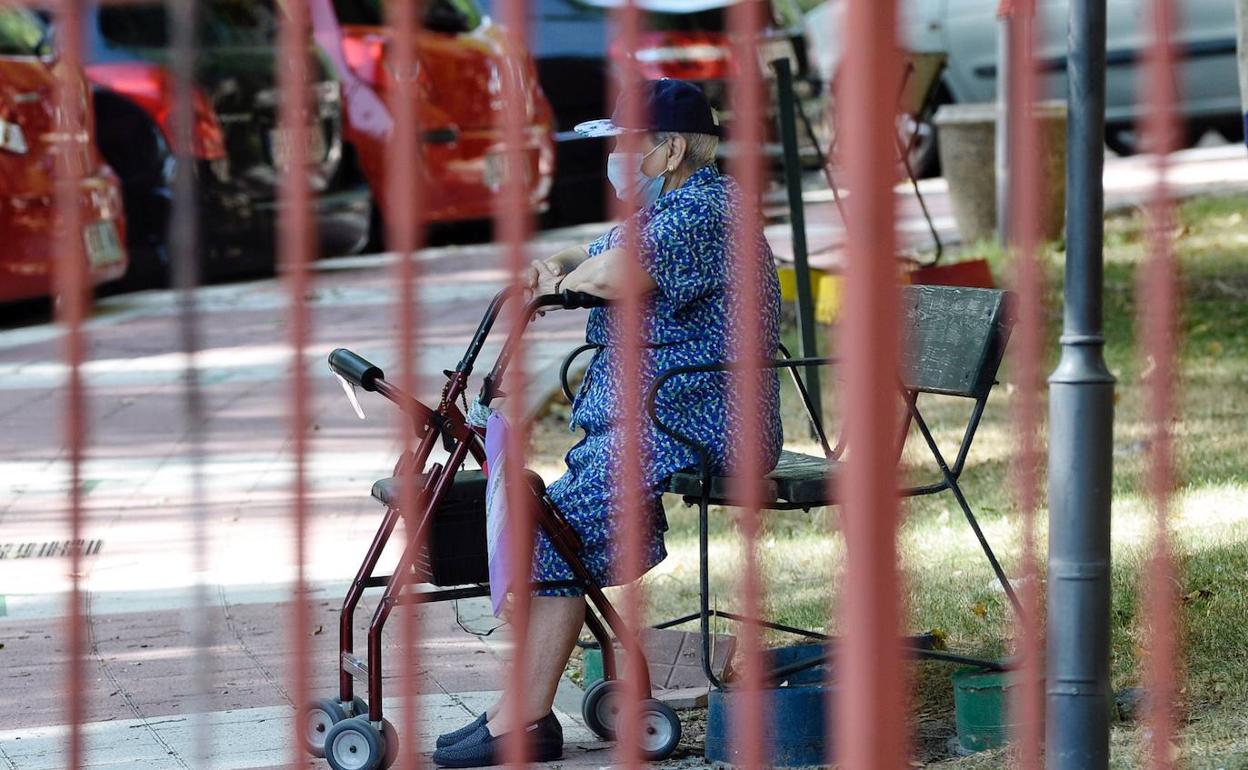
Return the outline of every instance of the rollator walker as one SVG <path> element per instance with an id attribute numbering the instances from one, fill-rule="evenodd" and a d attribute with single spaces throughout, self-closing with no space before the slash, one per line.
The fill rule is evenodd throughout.
<path id="1" fill-rule="evenodd" d="M 348 349 L 335 349 L 329 356 L 329 368 L 348 385 L 354 402 L 354 387 L 388 398 L 411 419 L 416 439 L 415 450 L 400 457 L 392 476 L 374 483 L 371 495 L 386 506 L 385 514 L 345 597 L 339 623 L 339 693 L 308 706 L 299 714 L 307 751 L 326 760 L 334 770 L 371 770 L 390 767 L 398 757 L 399 738 L 383 709 L 383 627 L 397 605 L 448 601 L 489 595 L 485 524 L 485 477 L 481 470 L 463 468 L 468 458 L 485 467 L 484 430 L 470 425 L 457 402 L 465 396 L 470 375 L 505 304 L 520 294 L 509 288 L 494 296 L 463 357 L 447 377 L 437 408 L 430 408 L 386 380 L 382 370 Z M 617 673 L 613 636 L 630 660 L 629 672 L 643 696 L 636 746 L 646 760 L 660 760 L 672 755 L 681 737 L 680 719 L 670 707 L 654 698 L 639 634 L 632 633 L 583 564 L 579 537 L 550 499 L 537 475 L 526 472 L 526 480 L 536 496 L 535 521 L 574 573 L 574 581 L 533 584 L 533 588 L 580 587 L 588 600 L 585 624 L 603 652 L 604 677 L 585 692 L 582 707 L 587 726 L 604 740 L 616 740 L 622 692 Z M 589 294 L 568 291 L 534 297 L 524 305 L 479 393 L 485 406 L 501 395 L 498 385 L 527 325 L 544 308 L 582 309 L 602 305 L 604 300 Z M 392 575 L 376 574 L 376 566 L 402 514 L 399 487 L 410 482 L 420 509 Z M 353 617 L 366 589 L 384 588 L 369 626 L 365 658 L 356 656 Z M 449 456 L 444 462 L 429 462 L 439 442 Z M 355 693 L 356 680 L 366 682 L 367 700 Z"/>

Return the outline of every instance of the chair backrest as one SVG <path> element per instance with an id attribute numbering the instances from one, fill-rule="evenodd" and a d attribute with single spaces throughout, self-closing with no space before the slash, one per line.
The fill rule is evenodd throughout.
<path id="1" fill-rule="evenodd" d="M 920 115 L 927 108 L 947 62 L 947 55 L 942 52 L 927 52 L 905 51 L 903 55 L 903 83 L 898 105 L 901 114 Z"/>
<path id="2" fill-rule="evenodd" d="M 1011 327 L 1007 293 L 999 290 L 928 285 L 915 285 L 902 288 L 903 322 L 902 376 L 904 387 L 915 391 L 973 398 L 985 397 L 993 385 Z"/>

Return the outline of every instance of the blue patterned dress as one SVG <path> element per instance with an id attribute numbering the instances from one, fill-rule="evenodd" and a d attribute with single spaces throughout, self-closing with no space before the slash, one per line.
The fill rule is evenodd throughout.
<path id="1" fill-rule="evenodd" d="M 642 394 L 646 394 L 656 374 L 678 365 L 726 362 L 732 354 L 732 285 L 738 285 L 732 263 L 738 195 L 734 182 L 709 165 L 638 213 L 639 251 L 645 269 L 658 286 L 647 301 Z M 619 370 L 621 340 L 616 327 L 616 309 L 598 308 L 590 311 L 586 340 L 601 346 L 591 361 L 572 411 L 572 429 L 581 428 L 585 435 L 566 455 L 567 472 L 549 487 L 550 497 L 578 533 L 583 543 L 582 558 L 598 585 L 618 585 L 640 576 L 621 573 L 622 545 L 615 542 L 620 513 L 613 503 L 613 485 L 622 475 L 617 463 L 622 431 L 619 425 L 620 385 L 625 374 Z M 774 371 L 760 372 L 763 435 L 743 437 L 730 402 L 728 374 L 702 373 L 673 378 L 661 390 L 656 406 L 661 421 L 708 447 L 718 472 L 731 467 L 745 440 L 757 442 L 767 470 L 774 466 L 783 442 L 778 409 L 778 380 Z M 695 451 L 659 432 L 647 416 L 642 438 L 644 489 L 638 491 L 652 524 L 646 528 L 643 573 L 667 556 L 662 537 L 667 528 L 661 498 L 668 476 L 699 463 Z M 772 354 L 778 342 L 779 292 L 771 251 L 760 231 L 757 235 L 757 276 L 762 302 L 743 322 L 757 324 L 765 350 Z M 542 533 L 536 539 L 533 572 L 535 581 L 568 581 L 573 574 Z M 625 226 L 617 226 L 588 246 L 590 257 L 623 245 Z M 580 595 L 580 589 L 539 589 L 543 595 Z"/>

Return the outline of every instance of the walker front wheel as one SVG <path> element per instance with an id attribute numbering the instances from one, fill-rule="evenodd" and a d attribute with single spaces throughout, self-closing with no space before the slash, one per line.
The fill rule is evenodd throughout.
<path id="1" fill-rule="evenodd" d="M 384 736 L 367 718 L 354 717 L 338 723 L 330 730 L 326 737 L 324 751 L 324 756 L 333 770 L 377 770 L 382 767 L 385 754 Z"/>
<path id="2" fill-rule="evenodd" d="M 301 716 L 303 724 L 303 735 L 305 748 L 313 757 L 323 757 L 326 736 L 331 728 L 337 723 L 348 717 L 338 700 L 329 698 L 311 704 L 304 709 Z"/>

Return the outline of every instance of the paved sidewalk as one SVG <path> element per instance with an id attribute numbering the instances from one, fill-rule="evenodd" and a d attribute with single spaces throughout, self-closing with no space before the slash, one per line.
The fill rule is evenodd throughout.
<path id="1" fill-rule="evenodd" d="M 183 398 L 184 356 L 169 351 L 179 348 L 176 296 L 166 290 L 103 299 L 88 324 L 88 458 L 83 468 L 84 536 L 91 545 L 81 574 L 90 644 L 84 689 L 90 768 L 279 767 L 295 755 L 291 746 L 290 633 L 306 633 L 313 650 L 311 692 L 324 696 L 336 692 L 336 617 L 344 592 L 380 519 L 382 507 L 368 496 L 373 480 L 389 475 L 397 452 L 398 412 L 377 396 L 361 394 L 369 420 L 359 421 L 323 362 L 330 349 L 346 345 L 394 372 L 397 333 L 390 315 L 392 257 L 381 255 L 320 262 L 307 299 L 315 327 L 306 353 L 311 384 L 307 574 L 315 589 L 315 613 L 311 627 L 292 632 L 286 603 L 294 576 L 290 490 L 294 462 L 288 438 L 289 369 L 285 288 L 273 279 L 201 289 L 201 353 L 195 358 L 207 425 L 199 468 L 206 493 L 197 510 Z M 0 330 L 0 681 L 6 696 L 0 715 L 0 769 L 64 768 L 64 629 L 69 581 L 63 552 L 68 474 L 61 425 L 64 377 L 59 330 L 47 323 Z M 489 300 L 505 280 L 498 247 L 483 245 L 422 251 L 421 325 L 418 331 L 420 394 L 433 402 L 441 388 L 441 369 L 454 367 Z M 463 723 L 502 686 L 500 641 L 483 642 L 459 630 L 450 604 L 420 609 L 426 638 L 418 653 L 425 713 L 416 743 L 424 751 L 432 736 Z M 549 393 L 558 362 L 583 336 L 584 313 L 553 313 L 533 325 L 528 352 L 535 401 Z M 568 682 L 558 701 L 569 738 L 569 764 L 607 763 L 579 720 L 579 691 Z M 212 725 L 211 764 L 196 763 L 192 728 L 201 719 Z M 213 639 L 202 653 L 191 635 L 196 617 L 207 620 Z M 195 673 L 201 660 L 209 667 L 209 694 L 199 694 Z M 533 256 L 547 255 L 563 244 L 550 236 L 533 246 Z M 207 585 L 207 605 L 198 606 L 193 586 Z M 489 370 L 495 346 L 486 349 L 478 373 Z M 393 652 L 398 625 L 393 623 L 387 637 Z M 196 510 L 202 518 L 202 541 L 194 528 Z M 398 558 L 391 548 L 382 566 Z M 362 608 L 357 627 L 370 617 Z"/>
<path id="2" fill-rule="evenodd" d="M 121 603 L 116 596 L 98 604 L 128 612 L 101 611 L 95 598 L 88 599 L 89 647 L 86 686 L 86 767 L 173 768 L 207 767 L 219 770 L 283 766 L 299 755 L 294 743 L 288 603 L 251 600 L 285 592 L 276 588 L 252 592 L 218 589 L 201 610 L 188 600 L 181 609 L 145 609 L 144 605 L 167 606 L 169 597 L 136 592 Z M 62 681 L 56 675 L 63 663 L 63 618 L 49 616 L 0 621 L 6 692 L 23 706 L 7 716 L 0 734 L 0 767 L 28 770 L 63 770 L 66 760 Z M 428 753 L 437 734 L 461 726 L 493 701 L 504 676 L 502 643 L 480 640 L 457 627 L 453 606 L 442 604 L 420 609 L 423 639 L 417 657 L 421 715 L 418 735 L 400 735 L 403 744 Z M 317 587 L 308 637 L 311 649 L 309 689 L 316 698 L 336 695 L 337 611 L 345 584 Z M 598 741 L 579 721 L 579 688 L 565 681 L 555 708 L 565 728 L 568 767 L 606 764 L 609 746 Z M 397 617 L 387 630 L 387 718 L 402 725 L 402 668 Z M 211 644 L 201 653 L 192 645 L 190 617 L 201 611 L 212 629 Z M 198 762 L 197 730 L 206 726 L 209 763 Z M 361 607 L 356 619 L 357 638 L 362 639 L 373 606 Z M 208 686 L 207 695 L 200 694 L 196 678 L 202 665 Z M 326 767 L 322 761 L 307 759 L 301 766 Z M 465 614 L 481 614 L 481 607 L 468 606 Z"/>

